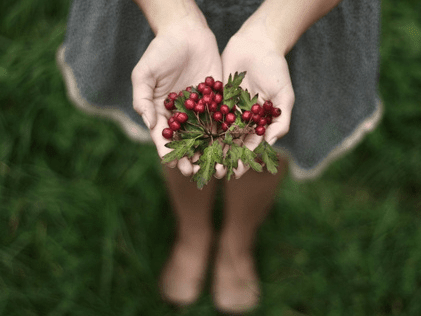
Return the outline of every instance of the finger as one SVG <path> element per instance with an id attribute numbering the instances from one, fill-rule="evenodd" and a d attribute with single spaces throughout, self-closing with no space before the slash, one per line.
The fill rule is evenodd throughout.
<path id="1" fill-rule="evenodd" d="M 183 157 L 178 161 L 177 165 L 181 173 L 185 176 L 191 176 L 191 175 L 193 171 L 193 166 L 189 160 L 188 157 Z"/>
<path id="2" fill-rule="evenodd" d="M 248 165 L 244 165 L 244 163 L 239 158 L 237 168 L 234 168 L 233 170 L 235 178 L 238 179 L 248 171 L 250 167 Z M 233 140 L 235 141 L 233 142 L 240 146 L 245 146 L 245 144 L 244 140 L 247 139 L 247 136 L 241 136 L 240 139 Z"/>
<path id="3" fill-rule="evenodd" d="M 271 146 L 280 138 L 287 134 L 289 130 L 290 126 L 291 114 L 295 99 L 294 90 L 293 92 L 292 85 L 281 92 L 275 97 L 273 101 L 274 107 L 280 108 L 282 112 L 280 116 L 273 119 L 271 123 L 266 130 L 265 135 L 265 139 Z"/>
<path id="4" fill-rule="evenodd" d="M 192 164 L 198 161 L 200 157 L 200 153 L 198 152 L 196 152 L 191 159 L 192 171 L 192 175 L 194 175 L 200 170 L 200 166 L 195 164 Z"/>
<path id="5" fill-rule="evenodd" d="M 131 76 L 132 83 L 133 89 L 133 107 L 136 112 L 141 115 L 145 123 L 149 129 L 153 129 L 157 122 L 155 106 L 153 99 L 154 91 L 156 82 L 153 76 L 150 72 L 148 67 L 139 62 L 139 63 L 133 70 Z"/>
<path id="6" fill-rule="evenodd" d="M 227 172 L 227 168 L 223 165 L 219 163 L 218 162 L 215 166 L 215 172 L 214 177 L 218 179 L 221 179 L 225 176 Z M 225 158 L 225 156 L 228 151 L 230 147 L 230 146 L 225 144 L 225 145 L 223 148 L 223 155 Z"/>

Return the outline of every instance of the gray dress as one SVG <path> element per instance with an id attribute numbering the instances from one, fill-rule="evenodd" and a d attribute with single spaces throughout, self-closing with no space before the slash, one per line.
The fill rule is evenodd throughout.
<path id="1" fill-rule="evenodd" d="M 289 133 L 275 143 L 275 148 L 289 159 L 291 176 L 297 180 L 315 178 L 333 161 L 357 145 L 366 133 L 374 129 L 380 120 L 383 108 L 378 91 L 379 69 L 379 47 L 381 7 L 380 0 L 343 0 L 341 3 L 307 30 L 286 57 L 289 67 L 296 100 L 293 108 Z M 57 51 L 57 62 L 63 75 L 69 97 L 78 108 L 93 114 L 113 119 L 121 126 L 131 139 L 141 142 L 152 142 L 142 118 L 133 110 L 132 97 L 131 72 L 154 37 L 147 20 L 135 3 L 130 0 L 74 0 L 71 5 L 64 42 Z M 221 53 L 230 38 L 263 1 L 259 0 L 222 0 L 214 1 L 196 0 L 197 4 L 206 17 L 210 27 L 216 36 Z"/>

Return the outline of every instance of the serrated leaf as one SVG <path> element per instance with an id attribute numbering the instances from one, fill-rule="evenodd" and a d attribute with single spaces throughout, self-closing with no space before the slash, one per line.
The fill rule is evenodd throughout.
<path id="1" fill-rule="evenodd" d="M 185 140 L 177 141 L 173 141 L 166 144 L 165 143 L 165 147 L 174 149 L 174 150 L 166 154 L 162 159 L 161 163 L 164 164 L 168 163 L 174 160 L 179 160 L 187 154 L 190 155 L 191 153 L 191 149 L 195 142 L 195 139 L 183 139 Z"/>
<path id="2" fill-rule="evenodd" d="M 262 172 L 262 167 L 259 163 L 255 161 L 256 156 L 257 156 L 255 152 L 251 151 L 251 150 L 244 146 L 243 149 L 243 151 L 241 159 L 245 165 L 249 165 L 252 169 L 258 172 Z"/>
<path id="3" fill-rule="evenodd" d="M 232 85 L 238 87 L 240 85 L 246 74 L 246 71 L 240 73 L 236 72 L 235 72 L 233 80 Z"/>
<path id="4" fill-rule="evenodd" d="M 228 83 L 224 86 L 223 97 L 224 95 L 223 103 L 228 105 L 229 107 L 228 103 L 230 103 L 231 107 L 238 102 L 238 99 L 240 96 L 242 89 L 240 85 L 245 76 L 246 72 L 241 72 L 243 73 L 238 74 L 238 72 L 235 72 L 233 79 L 231 73 L 228 80 Z"/>
<path id="5" fill-rule="evenodd" d="M 184 97 L 187 99 L 190 97 L 190 92 L 185 90 L 183 92 Z"/>
<path id="6" fill-rule="evenodd" d="M 234 169 L 238 168 L 238 160 L 242 157 L 244 148 L 234 143 L 232 143 L 229 150 L 228 150 L 224 159 L 223 160 L 223 165 L 227 167 L 227 172 L 226 174 L 228 182 L 233 174 L 234 174 L 233 169 Z"/>
<path id="7" fill-rule="evenodd" d="M 200 139 L 196 140 L 195 145 L 194 145 L 196 148 L 195 152 L 198 152 L 202 154 L 207 147 L 208 147 L 211 140 L 210 138 L 206 138 L 204 139 Z M 199 161 L 197 161 L 197 162 L 193 164 L 199 164 Z"/>
<path id="8" fill-rule="evenodd" d="M 215 141 L 212 145 L 207 147 L 199 159 L 199 163 L 200 167 L 199 171 L 193 176 L 192 180 L 196 182 L 199 189 L 201 189 L 209 182 L 216 171 L 215 166 L 216 163 L 222 163 L 223 159 L 223 153 L 222 148 L 219 142 Z"/>
<path id="9" fill-rule="evenodd" d="M 236 100 L 231 99 L 229 100 L 227 100 L 223 103 L 227 105 L 230 110 L 232 109 L 236 102 L 234 101 Z"/>
<path id="10" fill-rule="evenodd" d="M 187 111 L 184 106 L 184 102 L 186 99 L 182 97 L 177 97 L 175 101 L 174 100 L 174 104 L 177 110 L 181 112 L 187 113 L 188 115 Z"/>
<path id="11" fill-rule="evenodd" d="M 250 103 L 251 101 L 251 106 L 256 103 L 257 103 L 258 99 L 258 94 L 257 94 L 251 99 Z"/>
<path id="12" fill-rule="evenodd" d="M 256 154 L 260 155 L 267 168 L 267 169 L 270 173 L 275 174 L 277 173 L 278 161 L 277 153 L 276 152 L 272 146 L 264 140 L 259 145 L 254 151 Z"/>
<path id="13" fill-rule="evenodd" d="M 228 83 L 226 84 L 231 85 L 232 83 L 232 74 L 230 74 L 228 79 Z"/>

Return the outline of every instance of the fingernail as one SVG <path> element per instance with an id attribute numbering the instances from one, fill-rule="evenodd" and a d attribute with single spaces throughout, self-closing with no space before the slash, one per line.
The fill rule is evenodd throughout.
<path id="1" fill-rule="evenodd" d="M 142 118 L 145 124 L 148 128 L 149 130 L 150 128 L 150 124 L 147 118 L 145 117 L 147 116 L 142 115 Z"/>

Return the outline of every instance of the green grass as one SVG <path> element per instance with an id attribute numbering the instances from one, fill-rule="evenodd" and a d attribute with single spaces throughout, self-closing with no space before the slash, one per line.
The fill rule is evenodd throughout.
<path id="1" fill-rule="evenodd" d="M 208 289 L 198 302 L 183 313 L 173 311 L 160 301 L 156 280 L 169 252 L 175 228 L 174 219 L 164 187 L 164 180 L 154 145 L 132 143 L 114 123 L 87 115 L 75 109 L 66 97 L 64 84 L 55 62 L 55 52 L 64 37 L 69 1 L 6 1 L 0 3 L 0 315 L 11 316 L 48 315 L 117 315 L 215 315 Z M 256 257 L 263 286 L 262 306 L 256 315 L 278 316 L 288 309 L 324 316 L 345 315 L 421 315 L 421 201 L 421 106 L 421 3 L 417 1 L 382 1 L 382 23 L 380 91 L 385 104 L 385 113 L 380 126 L 353 151 L 336 162 L 316 181 L 298 183 L 287 177 L 280 190 L 275 206 L 259 232 Z M 215 217 L 216 227 L 220 225 L 223 197 L 218 195 Z"/>

